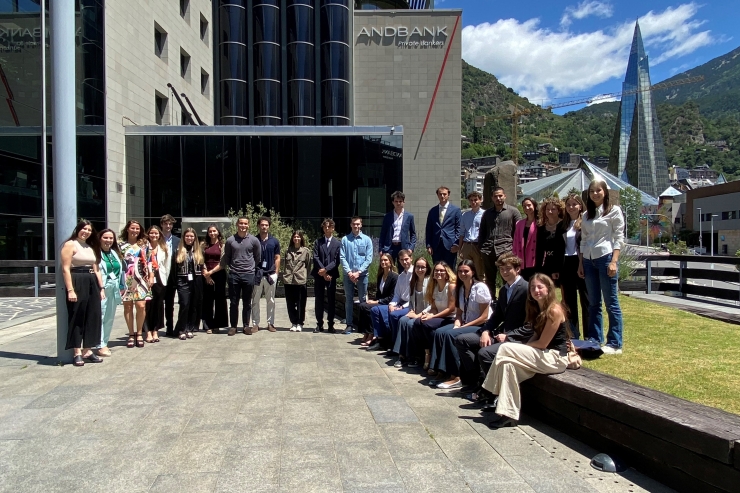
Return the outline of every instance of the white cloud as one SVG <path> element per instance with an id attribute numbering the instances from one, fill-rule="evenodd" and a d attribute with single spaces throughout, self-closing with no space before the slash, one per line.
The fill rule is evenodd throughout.
<path id="1" fill-rule="evenodd" d="M 590 16 L 594 16 L 602 18 L 607 18 L 611 17 L 613 13 L 613 9 L 612 5 L 606 2 L 602 2 L 597 0 L 585 0 L 576 6 L 568 6 L 565 11 L 560 22 L 561 27 L 567 28 L 572 23 L 572 19 L 582 19 Z"/>
<path id="2" fill-rule="evenodd" d="M 626 21 L 595 32 L 573 33 L 566 29 L 557 31 L 541 27 L 538 18 L 521 21 L 514 19 L 501 19 L 494 23 L 484 23 L 465 27 L 462 32 L 463 58 L 473 65 L 496 75 L 501 82 L 536 103 L 556 97 L 587 93 L 588 89 L 613 78 L 624 78 L 634 29 L 634 20 Z M 642 37 L 652 65 L 689 54 L 701 47 L 721 41 L 708 30 L 699 31 L 703 22 L 694 18 L 699 8 L 699 4 L 689 3 L 656 12 L 651 11 L 639 18 Z"/>
<path id="3" fill-rule="evenodd" d="M 617 101 L 620 99 L 610 94 L 602 94 L 593 97 L 587 104 L 587 106 L 591 106 L 591 105 L 603 103 L 608 102 Z"/>

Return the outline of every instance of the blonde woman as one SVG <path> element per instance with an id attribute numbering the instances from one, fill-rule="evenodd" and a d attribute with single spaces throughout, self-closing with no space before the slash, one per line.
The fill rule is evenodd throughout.
<path id="1" fill-rule="evenodd" d="M 164 326 L 164 305 L 169 272 L 167 268 L 171 265 L 170 256 L 164 236 L 160 228 L 155 225 L 151 225 L 147 231 L 148 242 L 147 257 L 154 276 L 154 281 L 151 287 L 151 300 L 146 302 L 146 317 L 145 321 L 146 335 L 146 343 L 152 343 L 159 342 L 158 330 Z"/>
<path id="2" fill-rule="evenodd" d="M 177 290 L 179 306 L 177 323 L 175 330 L 181 340 L 191 339 L 201 320 L 202 298 L 202 273 L 204 262 L 203 254 L 195 230 L 188 227 L 184 232 L 176 254 L 176 266 Z"/>
<path id="3" fill-rule="evenodd" d="M 408 354 L 421 354 L 422 349 L 425 355 L 423 369 L 428 370 L 430 365 L 431 351 L 435 332 L 439 327 L 449 324 L 454 320 L 455 312 L 455 295 L 457 278 L 448 264 L 442 260 L 433 265 L 432 281 L 428 283 L 425 298 L 429 306 L 421 312 L 421 316 L 415 318 L 412 330 L 412 340 L 413 348 Z"/>

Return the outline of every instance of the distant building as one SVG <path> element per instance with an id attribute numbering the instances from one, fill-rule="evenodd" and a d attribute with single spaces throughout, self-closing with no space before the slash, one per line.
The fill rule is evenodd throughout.
<path id="1" fill-rule="evenodd" d="M 733 255 L 740 247 L 740 180 L 727 183 L 704 187 L 687 191 L 686 196 L 685 221 L 687 229 L 697 232 L 701 231 L 703 247 L 709 251 L 712 243 L 710 235 L 713 228 L 714 234 L 714 253 L 721 255 Z"/>
<path id="2" fill-rule="evenodd" d="M 465 194 L 466 196 L 472 192 L 476 191 L 483 194 L 484 187 L 485 173 L 477 172 L 472 172 L 466 179 L 464 183 L 465 185 Z"/>
<path id="3" fill-rule="evenodd" d="M 638 23 L 636 23 L 626 74 L 622 87 L 623 91 L 608 167 L 609 172 L 652 196 L 656 197 L 669 186 L 668 170 L 663 142 L 652 97 L 648 58 L 645 52 Z"/>

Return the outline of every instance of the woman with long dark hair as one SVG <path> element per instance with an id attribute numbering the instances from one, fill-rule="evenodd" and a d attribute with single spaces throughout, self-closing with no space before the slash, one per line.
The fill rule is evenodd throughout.
<path id="1" fill-rule="evenodd" d="M 176 264 L 177 290 L 179 307 L 177 324 L 175 330 L 181 340 L 191 339 L 201 320 L 202 294 L 202 268 L 204 264 L 204 260 L 197 234 L 193 228 L 187 228 L 183 233 L 182 240 L 179 244 L 175 260 Z"/>
<path id="2" fill-rule="evenodd" d="M 64 242 L 60 254 L 62 272 L 67 295 L 68 330 L 66 348 L 73 350 L 74 366 L 84 366 L 86 360 L 92 363 L 99 363 L 104 361 L 91 350 L 101 343 L 101 300 L 105 298 L 105 290 L 98 266 L 101 258 L 99 239 L 91 222 L 83 219 L 78 223 L 70 237 Z"/>
<path id="3" fill-rule="evenodd" d="M 294 229 L 291 236 L 291 241 L 282 264 L 284 268 L 282 279 L 285 290 L 285 296 L 291 327 L 290 331 L 301 332 L 305 321 L 305 312 L 307 297 L 307 282 L 312 252 L 307 248 L 303 231 Z"/>
<path id="4" fill-rule="evenodd" d="M 206 237 L 201 245 L 204 258 L 203 279 L 204 277 L 203 290 L 202 313 L 203 326 L 207 334 L 218 333 L 220 328 L 228 327 L 226 292 L 226 271 L 222 270 L 211 273 L 214 268 L 219 265 L 223 253 L 224 239 L 221 231 L 216 224 L 212 224 L 207 227 Z"/>
<path id="5" fill-rule="evenodd" d="M 442 389 L 449 389 L 462 387 L 460 376 L 460 359 L 454 340 L 458 335 L 477 331 L 483 326 L 491 314 L 490 304 L 492 299 L 488 286 L 480 280 L 475 269 L 475 265 L 472 261 L 466 260 L 460 263 L 457 268 L 456 306 L 456 316 L 453 324 L 438 328 L 434 335 L 430 368 L 448 377 L 436 387 Z"/>
<path id="6" fill-rule="evenodd" d="M 420 354 L 424 349 L 424 360 L 423 369 L 429 371 L 431 375 L 437 373 L 430 369 L 431 353 L 435 332 L 439 327 L 451 323 L 454 319 L 455 310 L 456 276 L 448 264 L 442 260 L 433 265 L 432 282 L 428 282 L 425 299 L 429 306 L 421 312 L 421 316 L 415 318 L 412 330 L 412 337 L 413 349 Z"/>
<path id="7" fill-rule="evenodd" d="M 116 241 L 116 233 L 110 229 L 104 229 L 99 234 L 101 250 L 101 259 L 98 266 L 104 286 L 105 297 L 101 301 L 102 321 L 101 342 L 96 348 L 98 356 L 105 357 L 110 356 L 111 352 L 108 346 L 118 304 L 122 302 L 122 294 L 126 289 L 123 257 Z"/>
<path id="8" fill-rule="evenodd" d="M 570 193 L 565 200 L 566 216 L 563 222 L 565 233 L 565 252 L 563 264 L 560 273 L 560 284 L 563 303 L 568 308 L 570 329 L 574 339 L 579 339 L 581 332 L 579 326 L 579 301 L 580 305 L 581 318 L 583 322 L 583 331 L 585 335 L 588 325 L 588 313 L 589 305 L 585 280 L 578 275 L 580 245 L 582 236 L 581 231 L 582 214 L 586 208 L 579 193 Z"/>
<path id="9" fill-rule="evenodd" d="M 530 279 L 527 299 L 525 323 L 531 325 L 535 333 L 526 344 L 514 343 L 503 343 L 498 350 L 495 360 L 483 384 L 483 388 L 497 396 L 495 413 L 499 416 L 488 425 L 492 428 L 499 428 L 517 425 L 521 407 L 519 384 L 537 374 L 555 374 L 564 372 L 568 366 L 567 345 L 569 337 L 567 325 L 567 309 L 557 302 L 554 283 L 547 275 L 537 273 Z"/>
<path id="10" fill-rule="evenodd" d="M 394 341 L 392 351 L 399 356 L 393 367 L 400 368 L 408 364 L 413 367 L 417 366 L 416 351 L 412 342 L 412 331 L 414 322 L 430 304 L 427 300 L 427 290 L 432 269 L 425 256 L 420 256 L 413 262 L 413 274 L 410 283 L 409 311 L 398 321 L 396 328 L 391 317 L 391 329 Z"/>
<path id="11" fill-rule="evenodd" d="M 589 302 L 589 311 L 587 337 L 595 342 L 603 343 L 602 296 L 609 319 L 609 327 L 606 339 L 606 345 L 602 348 L 605 354 L 622 354 L 622 313 L 618 298 L 618 262 L 621 248 L 624 244 L 624 217 L 618 205 L 611 205 L 606 181 L 594 179 L 589 186 L 586 210 L 582 217 L 581 228 L 581 247 L 579 255 L 580 262 L 577 274 L 585 279 Z"/>
<path id="12" fill-rule="evenodd" d="M 388 253 L 381 253 L 379 259 L 379 265 L 378 274 L 376 280 L 377 291 L 375 300 L 368 299 L 366 302 L 359 304 L 358 320 L 358 329 L 365 334 L 360 346 L 366 348 L 372 345 L 376 339 L 374 335 L 370 313 L 372 308 L 379 305 L 387 305 L 392 300 L 398 278 L 392 256 Z"/>
<path id="13" fill-rule="evenodd" d="M 124 316 L 128 329 L 128 335 L 127 348 L 144 347 L 144 341 L 142 333 L 146 315 L 146 301 L 151 299 L 150 287 L 154 281 L 154 274 L 146 254 L 147 242 L 144 230 L 139 222 L 135 220 L 129 220 L 124 227 L 119 236 L 119 245 L 125 265 L 126 290 L 122 296 L 124 311 Z M 134 306 L 137 310 L 134 319 Z"/>
<path id="14" fill-rule="evenodd" d="M 539 215 L 538 203 L 533 197 L 525 197 L 521 202 L 522 208 L 526 217 L 518 221 L 515 226 L 513 242 L 513 253 L 522 260 L 523 267 L 520 274 L 526 281 L 535 273 L 536 258 L 537 230 Z"/>

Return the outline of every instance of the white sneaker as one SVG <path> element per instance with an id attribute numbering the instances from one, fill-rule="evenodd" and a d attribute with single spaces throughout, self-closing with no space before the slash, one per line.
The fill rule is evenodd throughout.
<path id="1" fill-rule="evenodd" d="M 603 352 L 604 355 L 615 355 L 622 354 L 623 351 L 622 348 L 617 348 L 613 346 L 607 345 L 606 345 L 601 348 Z"/>
<path id="2" fill-rule="evenodd" d="M 291 332 L 295 332 L 298 331 L 297 327 L 298 326 L 294 325 L 289 329 Z"/>
<path id="3" fill-rule="evenodd" d="M 299 323 L 296 327 L 295 331 L 297 332 L 301 332 L 302 331 L 302 327 Z"/>

